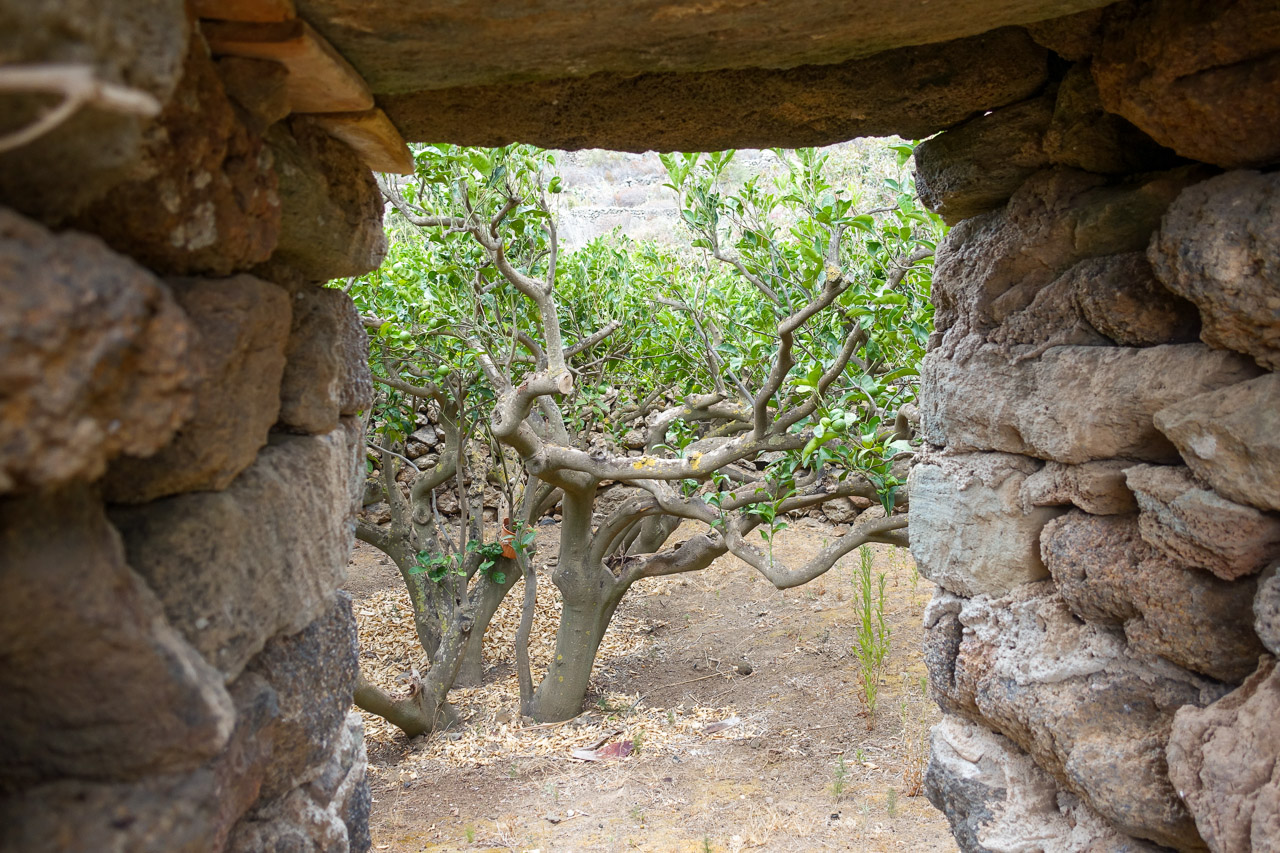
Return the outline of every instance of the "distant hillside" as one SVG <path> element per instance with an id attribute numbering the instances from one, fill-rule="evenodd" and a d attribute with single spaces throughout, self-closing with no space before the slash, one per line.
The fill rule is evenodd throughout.
<path id="1" fill-rule="evenodd" d="M 594 149 L 556 153 L 564 191 L 556 198 L 559 235 L 564 248 L 574 249 L 616 228 L 631 238 L 668 243 L 683 241 L 674 235 L 680 220 L 674 193 L 664 185 L 668 176 L 656 153 L 635 154 Z M 823 149 L 832 155 L 835 172 L 842 186 L 851 187 L 862 193 L 865 207 L 876 207 L 883 199 L 883 179 L 898 172 L 893 152 L 887 148 L 900 140 L 865 139 L 843 143 Z M 737 186 L 754 174 L 777 175 L 783 168 L 772 151 L 742 150 L 737 153 L 729 171 L 729 183 Z"/>

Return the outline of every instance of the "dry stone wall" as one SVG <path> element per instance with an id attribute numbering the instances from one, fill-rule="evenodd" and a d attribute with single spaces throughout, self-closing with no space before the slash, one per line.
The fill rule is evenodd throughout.
<path id="1" fill-rule="evenodd" d="M 280 105 L 281 68 L 268 63 L 214 60 L 181 2 L 0 3 L 0 47 L 5 61 L 81 63 L 101 79 L 147 93 L 159 108 L 153 117 L 86 110 L 33 145 L 0 154 L 0 851 L 318 851 L 346 853 L 368 849 L 369 794 L 361 722 L 349 712 L 357 670 L 356 623 L 340 587 L 351 548 L 364 453 L 361 412 L 372 403 L 365 334 L 349 298 L 320 284 L 375 268 L 385 248 L 380 197 L 368 169 L 351 149 Z M 39 97 L 6 96 L 2 121 L 29 120 L 44 105 Z"/>
<path id="2" fill-rule="evenodd" d="M 917 164 L 923 199 L 955 225 L 938 251 L 934 290 L 938 324 L 922 372 L 922 429 L 928 450 L 911 475 L 911 542 L 921 570 L 940 586 L 926 614 L 927 660 L 933 694 L 947 715 L 934 732 L 925 791 L 949 818 L 963 851 L 1280 851 L 1280 674 L 1276 667 L 1280 540 L 1280 373 L 1280 148 L 1280 31 L 1275 3 L 1154 0 L 1120 4 L 1029 29 L 1054 54 L 1054 78 L 1041 95 L 978 117 L 919 146 Z"/>
<path id="3" fill-rule="evenodd" d="M 1275 851 L 1280 848 L 1280 137 L 1280 6 L 1272 0 L 957 0 L 921 16 L 890 0 L 850 5 L 814 0 L 729 5 L 555 0 L 424 10 L 418 5 L 303 0 L 278 6 L 311 20 L 283 22 L 317 50 L 283 59 L 284 42 L 245 40 L 214 55 L 182 0 L 0 0 L 0 464 L 0 851 L 365 851 L 370 803 L 360 725 L 348 712 L 357 655 L 350 603 L 338 593 L 362 496 L 360 411 L 371 405 L 364 333 L 349 299 L 319 284 L 375 268 L 385 251 L 381 202 L 358 130 L 367 119 L 421 141 L 692 149 L 836 142 L 860 134 L 938 135 L 916 151 L 922 199 L 955 226 L 936 256 L 936 331 L 922 373 L 921 427 L 928 446 L 912 476 L 911 539 L 922 570 L 940 585 L 926 615 L 929 679 L 947 718 L 935 731 L 926 787 L 966 851 Z M 12 134 L 54 113 L 59 86 L 86 100 L 34 143 L 11 146 Z M 320 116 L 314 102 L 335 79 L 355 101 Z M 402 168 L 408 153 L 393 130 L 381 136 L 383 162 Z M 200 7 L 253 16 L 258 4 L 206 2 Z M 409 453 L 427 454 L 438 437 L 424 425 Z"/>

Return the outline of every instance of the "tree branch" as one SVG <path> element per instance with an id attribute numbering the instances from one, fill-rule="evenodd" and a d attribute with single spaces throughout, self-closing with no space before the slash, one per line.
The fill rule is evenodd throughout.
<path id="1" fill-rule="evenodd" d="M 391 548 L 391 538 L 385 531 L 364 519 L 358 517 L 355 532 L 356 538 L 385 553 Z"/>
<path id="2" fill-rule="evenodd" d="M 565 354 L 566 358 L 571 358 L 591 348 L 611 335 L 621 327 L 621 321 L 614 320 L 609 323 L 593 334 L 566 349 Z"/>
<path id="3" fill-rule="evenodd" d="M 729 551 L 755 568 L 779 589 L 787 589 L 807 583 L 830 569 L 839 559 L 860 546 L 891 532 L 906 529 L 908 520 L 906 515 L 876 516 L 876 509 L 872 508 L 857 519 L 849 532 L 828 545 L 802 566 L 794 570 L 773 561 L 772 555 L 766 554 L 744 540 L 740 524 L 729 525 L 725 534 L 725 540 Z"/>
<path id="4" fill-rule="evenodd" d="M 918 247 L 905 261 L 897 264 L 887 280 L 886 285 L 888 290 L 896 290 L 900 285 L 911 268 L 921 261 L 934 256 L 934 250 L 923 247 Z"/>
<path id="5" fill-rule="evenodd" d="M 445 227 L 452 229 L 461 230 L 467 227 L 468 221 L 459 217 L 445 216 L 430 216 L 414 210 L 403 197 L 399 190 L 385 175 L 375 172 L 374 177 L 385 198 L 392 203 L 396 210 L 412 224 L 422 228 Z"/>

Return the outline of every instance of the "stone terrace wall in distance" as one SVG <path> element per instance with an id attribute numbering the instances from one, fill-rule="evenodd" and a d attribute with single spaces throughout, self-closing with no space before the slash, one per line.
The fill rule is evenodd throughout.
<path id="1" fill-rule="evenodd" d="M 922 571 L 941 586 L 926 615 L 931 690 L 948 715 L 934 731 L 926 793 L 948 816 L 964 851 L 1276 851 L 1280 843 L 1280 579 L 1280 172 L 1280 9 L 1264 0 L 1231 3 L 1155 0 L 1116 6 L 1029 28 L 1059 59 L 1054 82 L 1038 97 L 988 113 L 919 146 L 918 184 L 927 203 L 955 226 L 938 251 L 934 289 L 936 329 L 922 373 L 922 425 L 928 451 L 911 476 L 911 541 Z"/>
<path id="2" fill-rule="evenodd" d="M 383 254 L 382 205 L 373 177 L 350 149 L 283 107 L 283 77 L 272 64 L 213 59 L 180 2 L 0 2 L 0 54 L 7 63 L 82 63 L 103 80 L 147 93 L 161 109 L 154 117 L 87 106 L 54 132 L 0 157 L 0 851 L 364 851 L 370 802 L 360 718 L 348 714 L 358 664 L 350 601 L 338 593 L 352 544 L 364 436 L 357 413 L 370 405 L 367 340 L 349 298 L 319 283 L 375 268 Z M 48 97 L 7 95 L 0 131 L 12 131 L 51 103 Z"/>

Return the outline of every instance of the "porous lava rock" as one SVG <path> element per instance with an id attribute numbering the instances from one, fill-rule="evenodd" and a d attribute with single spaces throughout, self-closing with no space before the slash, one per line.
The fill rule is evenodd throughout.
<path id="1" fill-rule="evenodd" d="M 358 715 L 353 713 L 346 718 L 327 760 L 321 764 L 316 778 L 279 798 L 260 805 L 237 824 L 231 834 L 228 849 L 242 853 L 275 853 L 286 850 L 349 851 L 366 851 L 371 846 L 368 825 L 372 801 L 367 778 L 363 725 Z"/>
<path id="2" fill-rule="evenodd" d="M 1200 329 L 1198 313 L 1191 303 L 1168 290 L 1156 277 L 1149 263 L 1140 251 L 1083 261 L 1067 273 L 1078 283 L 1075 289 L 1077 302 L 1083 318 L 1095 329 L 1120 346 L 1152 346 L 1170 343 L 1187 343 L 1197 340 Z"/>
<path id="3" fill-rule="evenodd" d="M 1155 424 L 1175 445 L 1191 470 L 1224 497 L 1265 510 L 1280 511 L 1280 374 L 1269 373 L 1259 377 L 1187 399 L 1155 413 Z"/>
<path id="4" fill-rule="evenodd" d="M 739 68 L 776 68 L 833 64 L 907 46 L 937 44 L 1009 26 L 1038 22 L 1106 5 L 1108 0 L 1003 0 L 996 6 L 986 0 L 961 0 L 929 10 L 928 14 L 905 15 L 898 0 L 860 0 L 856 14 L 835 14 L 828 0 L 786 0 L 729 7 L 693 6 L 661 0 L 544 0 L 532 8 L 520 0 L 495 0 L 482 15 L 472 9 L 442 5 L 410 10 L 382 0 L 353 6 L 343 0 L 297 0 L 299 14 L 314 25 L 353 63 L 378 94 L 593 75 L 605 71 L 628 75 L 650 72 L 695 72 Z"/>
<path id="5" fill-rule="evenodd" d="M 1280 123 L 1280 7 L 1270 0 L 1155 0 L 1147 3 L 1120 3 L 1107 15 L 1101 45 L 1093 55 L 1092 72 L 1107 110 L 1127 119 L 1159 143 L 1188 158 L 1231 168 L 1266 165 L 1280 159 L 1280 136 L 1273 132 Z"/>
<path id="6" fill-rule="evenodd" d="M 885 51 L 866 58 L 832 64 L 659 73 L 606 71 L 557 79 L 440 88 L 438 83 L 420 90 L 383 94 L 378 101 L 408 139 L 448 139 L 459 144 L 493 146 L 518 140 L 549 148 L 677 151 L 778 146 L 791 147 L 829 144 L 859 136 L 897 135 L 921 139 L 987 110 L 1029 98 L 1047 79 L 1047 53 L 1018 28 L 1004 28 L 954 41 Z"/>
<path id="7" fill-rule="evenodd" d="M 1272 655 L 1280 655 L 1280 562 L 1266 569 L 1258 578 L 1257 592 L 1254 603 L 1254 629 L 1263 644 Z"/>
<path id="8" fill-rule="evenodd" d="M 1226 499 L 1207 488 L 1185 466 L 1139 465 L 1126 470 L 1127 483 L 1136 496 L 1140 509 L 1139 522 L 1142 539 L 1175 560 L 1205 569 L 1226 580 L 1233 580 L 1259 571 L 1280 555 L 1280 517 Z"/>
<path id="9" fill-rule="evenodd" d="M 1124 118 L 1106 111 L 1087 63 L 1079 63 L 1070 69 L 1059 83 L 1052 118 L 1043 138 L 1043 149 L 1048 162 L 1098 173 L 1120 175 L 1172 167 L 1178 159 L 1172 152 L 1158 144 Z"/>
<path id="10" fill-rule="evenodd" d="M 368 359 L 368 339 L 355 306 L 349 296 L 339 290 L 302 286 L 292 292 L 293 312 L 286 353 L 287 357 L 280 394 L 279 421 L 289 429 L 318 434 L 334 429 L 342 416 L 368 410 L 372 403 L 373 391 Z"/>
<path id="11" fill-rule="evenodd" d="M 73 481 L 96 479 L 105 471 L 108 461 L 123 452 L 144 457 L 162 448 L 193 411 L 197 371 L 190 352 L 192 331 L 189 322 L 167 288 L 141 266 L 108 250 L 98 239 L 77 233 L 53 234 L 35 222 L 0 207 L 0 401 L 0 492 L 53 489 Z"/>
<path id="12" fill-rule="evenodd" d="M 1029 176 L 1051 164 L 1044 150 L 1043 139 L 1053 117 L 1053 97 L 1044 95 L 981 115 L 919 144 L 915 149 L 916 184 L 921 202 L 950 224 L 1001 207 Z"/>
<path id="13" fill-rule="evenodd" d="M 9 67 L 44 64 L 85 66 L 98 80 L 127 87 L 154 99 L 157 108 L 168 104 L 182 75 L 190 40 L 190 26 L 185 4 L 164 0 L 43 0 L 38 2 L 7 0 L 0 4 L 0 56 Z M 28 144 L 0 153 L 0 199 L 24 214 L 54 227 L 135 175 L 156 126 L 154 116 L 125 112 L 90 103 L 75 111 L 66 121 Z M 53 95 L 5 91 L 0 134 L 31 125 L 57 101 Z"/>
<path id="14" fill-rule="evenodd" d="M 1115 630 L 1078 620 L 1055 590 L 1051 580 L 1021 585 L 1002 598 L 979 596 L 961 603 L 956 618 L 963 629 L 952 666 L 930 668 L 931 687 L 947 708 L 1009 738 L 1025 751 L 1065 789 L 1077 795 L 1121 833 L 1185 852 L 1205 849 L 1192 818 L 1167 776 L 1165 749 L 1174 712 L 1187 705 L 1204 706 L 1223 696 L 1227 687 L 1160 660 L 1139 660 Z M 929 631 L 927 645 L 948 640 Z"/>
<path id="15" fill-rule="evenodd" d="M 353 538 L 362 444 L 359 423 L 349 423 L 321 436 L 274 435 L 255 462 L 223 491 L 191 493 L 158 500 L 143 506 L 113 509 L 112 518 L 124 535 L 129 561 L 156 591 L 172 624 L 229 680 L 235 678 L 274 635 L 297 633 L 330 608 L 335 590 L 342 581 Z"/>
<path id="16" fill-rule="evenodd" d="M 13 853 L 60 850 L 95 851 L 129 851 L 133 853 L 203 853 L 224 848 L 234 823 L 254 805 L 265 772 L 272 759 L 270 739 L 263 736 L 279 713 L 273 690 L 257 675 L 240 678 L 230 689 L 235 709 L 235 728 L 220 755 L 190 772 L 151 776 L 132 783 L 107 783 L 65 779 L 31 788 L 0 802 L 0 852 Z"/>
<path id="17" fill-rule="evenodd" d="M 346 144 L 331 136 L 315 122 L 303 116 L 295 116 L 270 128 L 266 136 L 278 179 L 282 212 L 279 238 L 269 262 L 261 271 L 265 278 L 286 282 L 297 276 L 311 282 L 361 275 L 379 267 L 388 248 L 382 226 L 383 198 L 369 169 Z"/>
<path id="18" fill-rule="evenodd" d="M 1280 369 L 1280 174 L 1239 171 L 1215 177 L 1184 190 L 1169 209 L 1147 253 L 1156 273 L 1168 288 L 1194 303 L 1202 315 L 1202 339 L 1210 345 L 1246 353 L 1271 370 Z"/>
<path id="19" fill-rule="evenodd" d="M 285 367 L 285 351 L 290 321 L 290 300 L 283 289 L 245 274 L 228 279 L 191 279 L 170 281 L 169 286 L 194 328 L 193 360 L 200 365 L 201 377 L 196 389 L 196 412 L 168 445 L 144 460 L 124 455 L 113 463 L 103 486 L 108 501 L 137 504 L 185 491 L 221 490 L 254 461 L 279 413 L 281 380 Z"/>
<path id="20" fill-rule="evenodd" d="M 935 346 L 938 342 L 949 356 L 970 333 L 985 337 L 1013 315 L 1030 305 L 1039 291 L 1084 259 L 1145 250 L 1165 211 L 1183 189 L 1205 177 L 1198 167 L 1186 167 L 1109 185 L 1104 176 L 1058 167 L 1032 175 L 1014 194 L 1004 208 L 963 221 L 950 231 L 938 248 L 932 296 L 935 306 Z"/>
<path id="21" fill-rule="evenodd" d="M 278 798 L 321 773 L 329 754 L 337 748 L 346 730 L 346 721 L 358 672 L 358 643 L 350 596 L 340 591 L 331 609 L 298 633 L 273 638 L 246 668 L 246 673 L 256 674 L 274 689 L 280 713 L 271 725 L 272 761 L 263 781 L 260 796 L 266 800 Z"/>
<path id="22" fill-rule="evenodd" d="M 1101 43 L 1102 35 L 1102 26 L 1108 10 L 1104 7 L 1089 9 L 1026 24 L 1026 29 L 1036 42 L 1050 49 L 1064 59 L 1074 63 L 1088 59 Z"/>
<path id="23" fill-rule="evenodd" d="M 274 250 L 280 230 L 281 212 L 272 160 L 260 135 L 251 131 L 240 119 L 225 92 L 203 41 L 195 38 L 191 45 L 179 86 L 148 135 L 148 144 L 129 178 L 73 217 L 74 227 L 97 234 L 115 248 L 163 274 L 227 276 L 266 260 Z"/>
<path id="24" fill-rule="evenodd" d="M 79 486 L 35 497 L 10 498 L 0 503 L 0 697 L 0 793 L 62 778 L 96 781 L 131 780 L 193 769 L 223 751 L 234 724 L 234 711 L 221 676 L 165 620 L 160 601 L 125 562 L 123 546 L 90 488 Z"/>
<path id="25" fill-rule="evenodd" d="M 933 455 L 913 467 L 908 483 L 912 501 L 909 528 L 912 553 L 924 577 L 964 597 L 983 593 L 999 595 L 1020 584 L 1047 576 L 1039 555 L 1039 534 L 1046 522 L 1061 511 L 1050 507 L 1024 507 L 1019 496 L 1023 483 L 1041 467 L 1038 461 L 1010 454 L 982 453 L 953 456 Z"/>
<path id="26" fill-rule="evenodd" d="M 1263 649 L 1250 624 L 1256 586 L 1252 579 L 1228 582 L 1195 568 L 1176 563 L 1142 540 L 1135 515 L 1099 517 L 1075 510 L 1048 523 L 1041 537 L 1042 556 L 1061 595 L 1073 612 L 1083 620 L 1106 626 L 1122 628 L 1134 655 L 1157 655 L 1178 665 L 1224 682 L 1237 683 L 1252 672 Z"/>
<path id="27" fill-rule="evenodd" d="M 1074 506 L 1094 515 L 1117 515 L 1136 511 L 1137 505 L 1133 494 L 1127 487 L 1124 470 L 1134 464 L 1131 460 L 1112 459 L 1069 465 L 1050 461 L 1024 481 L 1020 495 L 1024 506 Z"/>
<path id="28" fill-rule="evenodd" d="M 1156 279 L 1143 252 L 1132 252 L 1084 259 L 1037 292 L 1029 305 L 1009 316 L 986 337 L 1020 359 L 1035 358 L 1051 346 L 1075 345 L 1080 346 L 1150 346 L 1197 341 L 1200 325 L 1198 312 L 1192 304 L 1169 291 Z"/>
<path id="29" fill-rule="evenodd" d="M 1177 450 L 1152 422 L 1155 413 L 1182 400 L 1257 376 L 1257 366 L 1241 356 L 1195 344 L 1132 348 L 1096 346 L 1057 346 L 1033 360 L 1016 361 L 991 343 L 965 347 L 972 354 L 965 360 L 946 358 L 937 349 L 925 356 L 921 373 L 921 431 L 928 442 L 960 452 L 1000 450 L 1071 464 L 1118 457 L 1161 462 L 1178 461 Z"/>
<path id="30" fill-rule="evenodd" d="M 1280 849 L 1280 713 L 1280 672 L 1274 658 L 1264 658 L 1256 672 L 1235 691 L 1207 707 L 1187 706 L 1175 715 L 1168 747 L 1169 774 L 1195 818 L 1198 829 L 1213 853 L 1244 851 L 1271 853 Z"/>
<path id="31" fill-rule="evenodd" d="M 957 843 L 964 853 L 1035 850 L 1045 853 L 1091 853 L 1102 849 L 1127 853 L 1158 853 L 1160 847 L 1120 834 L 1078 797 L 1060 790 L 1051 777 L 1036 765 L 1034 760 L 1009 739 L 962 718 L 947 714 L 932 730 L 930 757 L 924 780 L 925 792 L 932 804 L 946 815 Z"/>

